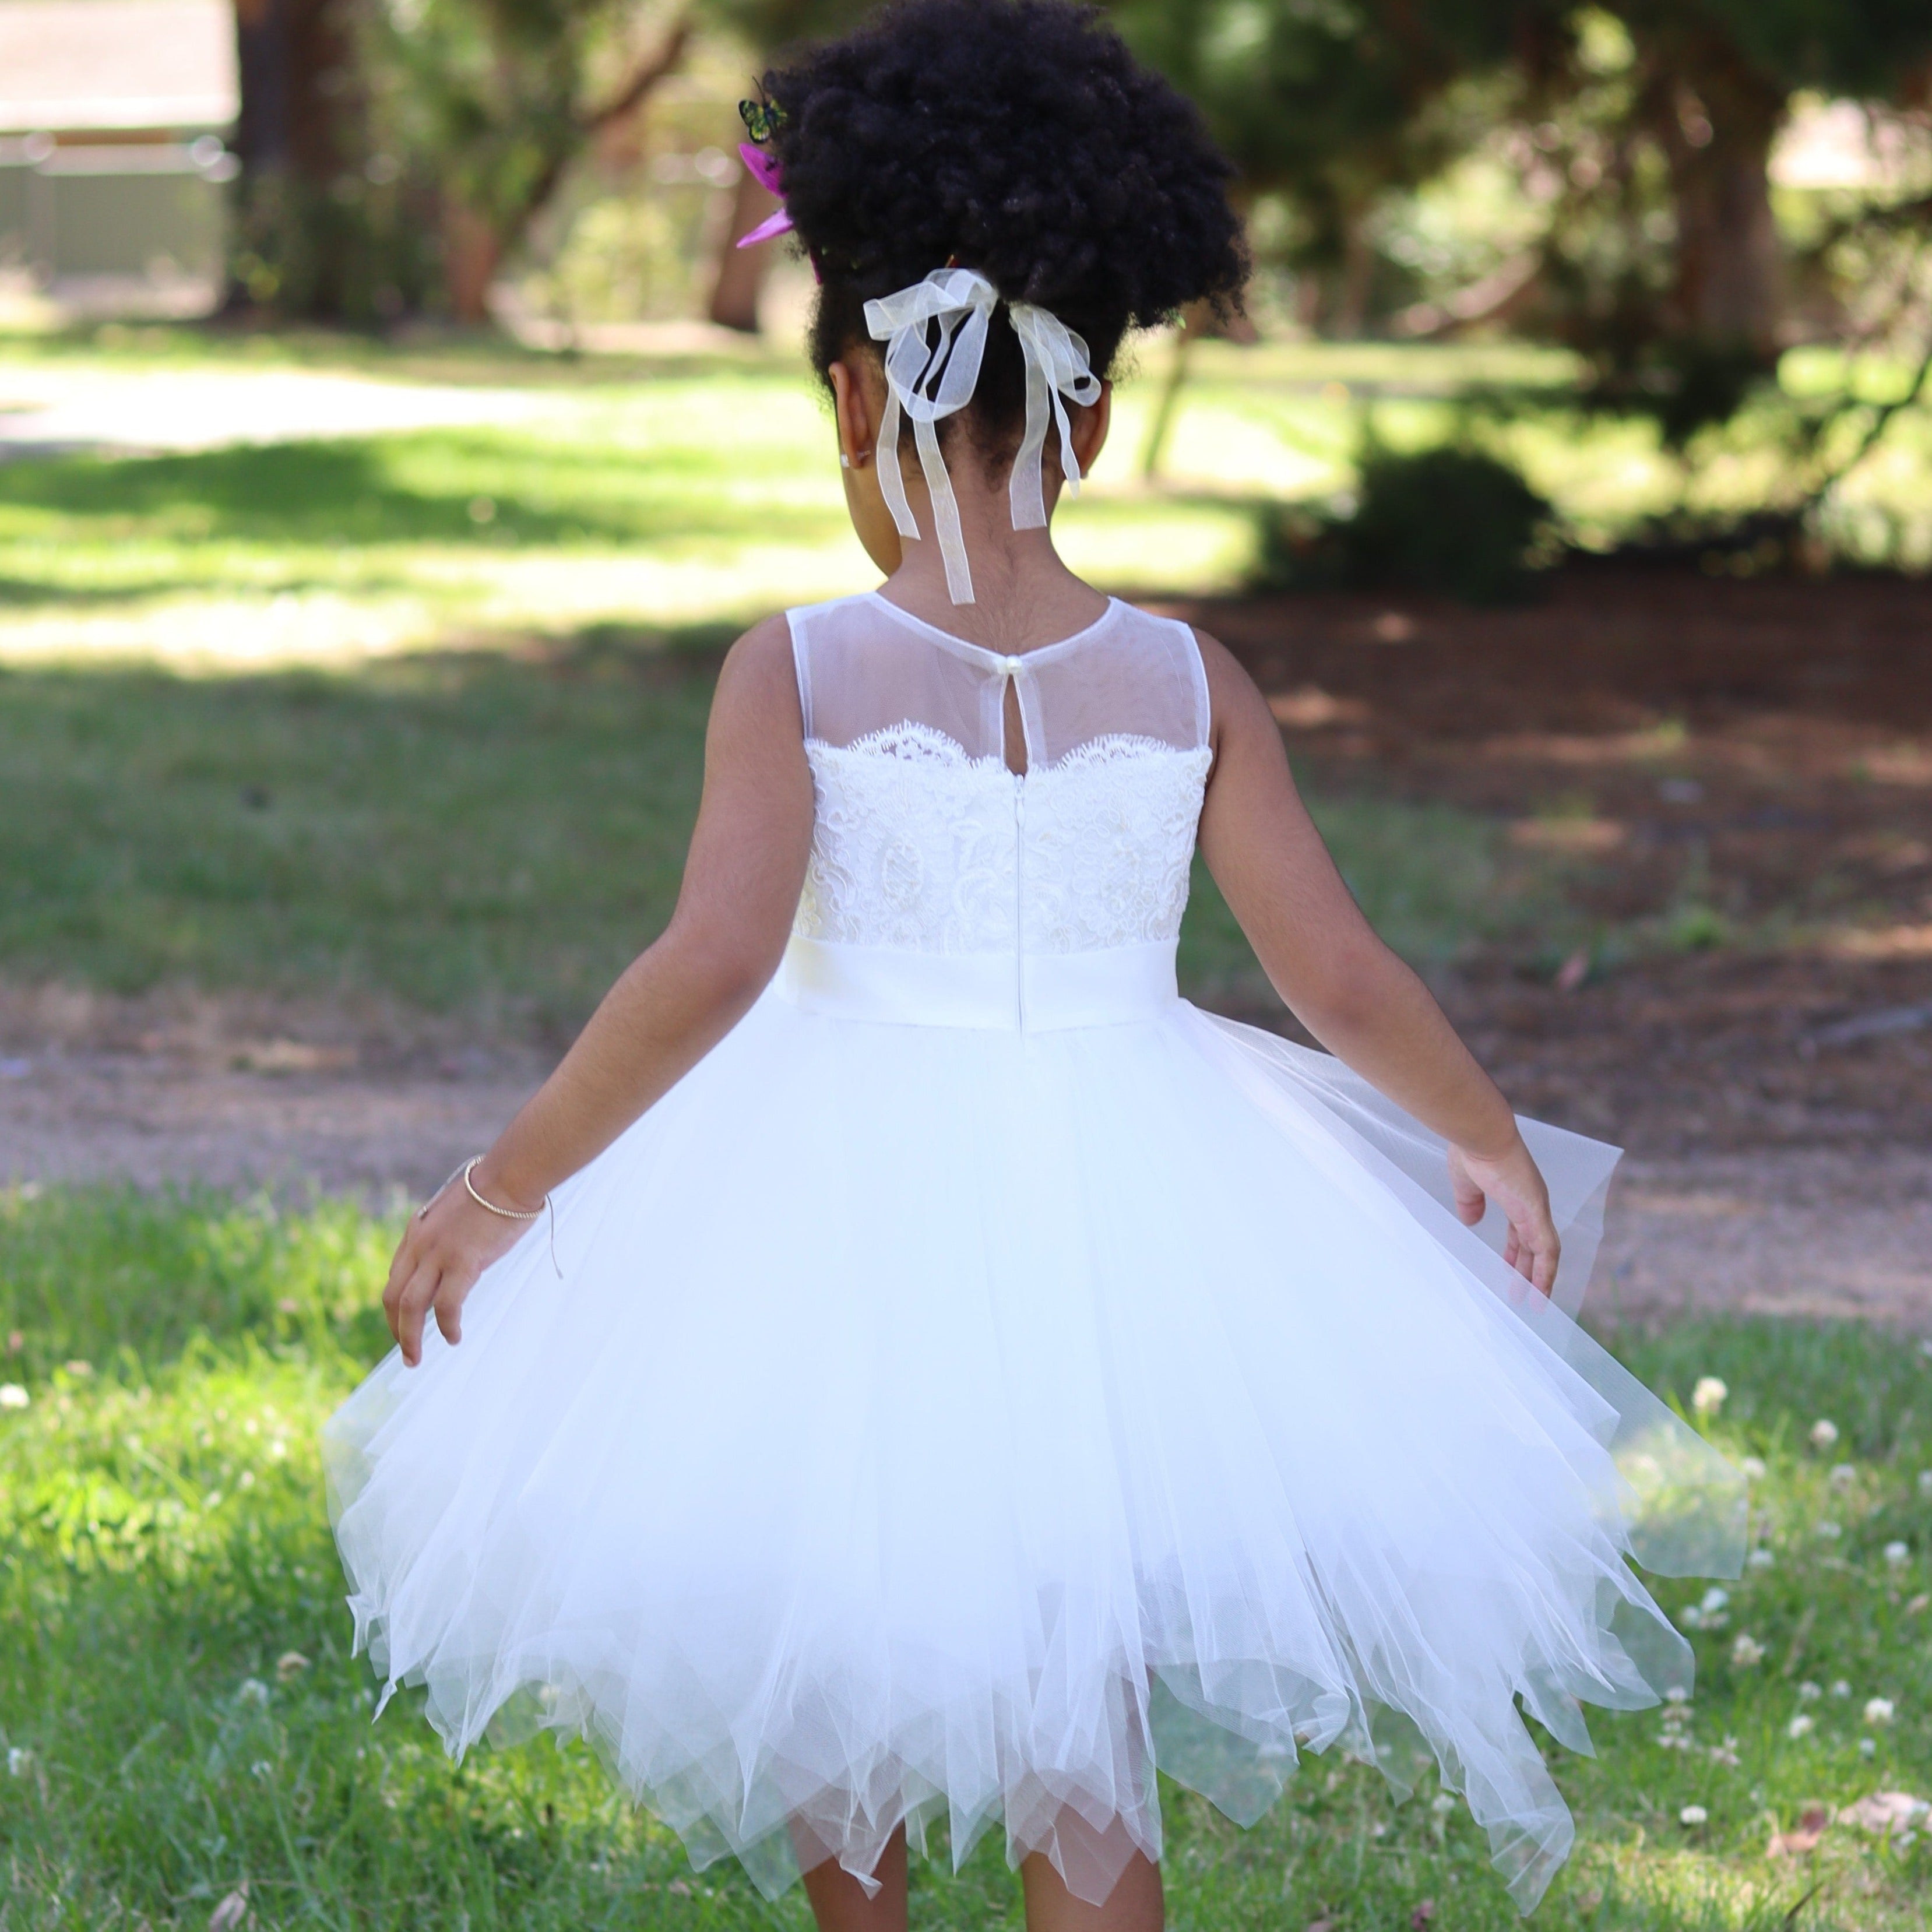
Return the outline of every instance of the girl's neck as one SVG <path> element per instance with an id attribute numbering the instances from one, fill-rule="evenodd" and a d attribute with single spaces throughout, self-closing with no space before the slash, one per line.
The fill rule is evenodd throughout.
<path id="1" fill-rule="evenodd" d="M 1070 572 L 1054 550 L 1048 530 L 1013 530 L 1004 476 L 996 491 L 970 473 L 972 466 L 955 460 L 951 471 L 975 595 L 973 603 L 956 605 L 951 601 L 928 499 L 915 461 L 904 465 L 908 496 L 922 537 L 903 542 L 902 564 L 884 586 L 887 598 L 936 627 L 988 649 L 1016 653 L 1058 640 L 1094 623 L 1107 608 L 1107 598 Z"/>

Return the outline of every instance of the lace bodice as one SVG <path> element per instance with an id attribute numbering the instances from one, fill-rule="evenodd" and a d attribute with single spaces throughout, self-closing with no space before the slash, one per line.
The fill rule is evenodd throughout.
<path id="1" fill-rule="evenodd" d="M 1046 649 L 1008 658 L 951 638 L 874 596 L 791 614 L 817 808 L 812 850 L 794 932 L 813 941 L 932 953 L 1066 954 L 1172 941 L 1179 931 L 1210 754 L 1205 678 L 1190 631 L 1116 603 L 1089 629 Z M 1028 757 L 1023 775 L 1008 770 L 1001 742 L 1008 684 L 1017 685 Z"/>

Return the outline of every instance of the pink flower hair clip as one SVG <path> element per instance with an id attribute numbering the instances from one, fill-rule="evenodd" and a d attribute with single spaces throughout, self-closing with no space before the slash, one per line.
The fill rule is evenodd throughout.
<path id="1" fill-rule="evenodd" d="M 760 184 L 783 201 L 782 171 L 776 157 L 764 148 L 785 118 L 782 110 L 775 104 L 746 99 L 738 104 L 749 138 L 740 144 L 738 151 L 745 166 Z M 793 230 L 794 224 L 789 213 L 783 206 L 738 240 L 735 247 L 744 249 Z"/>

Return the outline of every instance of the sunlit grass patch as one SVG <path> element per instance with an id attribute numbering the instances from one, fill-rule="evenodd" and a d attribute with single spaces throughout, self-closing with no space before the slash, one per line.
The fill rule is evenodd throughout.
<path id="1" fill-rule="evenodd" d="M 800 1894 L 768 1907 L 729 1864 L 694 1875 L 673 1838 L 622 1802 L 583 1746 L 481 1749 L 450 1767 L 406 1693 L 372 1726 L 370 1674 L 346 1655 L 348 1624 L 322 1509 L 314 1430 L 386 1344 L 373 1300 L 399 1218 L 328 1201 L 291 1213 L 260 1202 L 83 1190 L 0 1202 L 0 1838 L 10 1924 L 204 1926 L 216 1904 L 244 1886 L 254 1924 L 806 1926 Z M 1704 1582 L 1658 1582 L 1659 1600 L 1690 1628 L 1700 1681 L 1664 1710 L 1592 1717 L 1600 1757 L 1550 1755 L 1580 1824 L 1579 1850 L 1533 1922 L 1568 1932 L 1904 1932 L 1922 1925 L 1932 1863 L 1923 1822 L 1874 1829 L 1852 1810 L 1882 1792 L 1932 1797 L 1927 1556 L 1932 1511 L 1932 1366 L 1911 1342 L 1856 1328 L 1708 1322 L 1622 1342 L 1624 1358 L 1735 1455 L 1759 1457 L 1751 1568 L 1716 1602 Z M 1166 1787 L 1167 1878 L 1174 1923 L 1215 1931 L 1328 1919 L 1340 1932 L 1426 1925 L 1487 1932 L 1520 1924 L 1466 1810 L 1427 1778 L 1405 1804 L 1366 1766 L 1312 1760 L 1261 1826 L 1240 1833 L 1196 1796 Z M 914 1919 L 922 1928 L 1017 1924 L 1017 1888 L 988 1843 L 958 1880 L 916 1868 Z M 1771 1838 L 1823 1814 L 1811 1849 L 1767 1857 Z"/>
<path id="2" fill-rule="evenodd" d="M 395 344 L 311 334 L 251 337 L 161 328 L 0 344 L 0 389 L 9 365 L 38 382 L 92 361 L 116 382 L 338 374 L 376 393 L 384 380 L 501 394 L 504 419 L 485 426 L 326 440 L 155 457 L 65 456 L 0 464 L 0 657 L 112 651 L 216 662 L 344 659 L 467 638 L 554 633 L 595 620 L 746 622 L 778 606 L 863 588 L 873 574 L 846 524 L 826 410 L 793 342 L 776 340 L 658 358 L 560 357 L 478 338 Z M 1069 560 L 1112 589 L 1194 594 L 1238 588 L 1256 561 L 1255 505 L 1280 499 L 1322 500 L 1350 485 L 1366 431 L 1403 448 L 1479 432 L 1520 460 L 1586 544 L 1607 545 L 1679 502 L 1688 475 L 1647 423 L 1587 418 L 1574 406 L 1570 358 L 1512 344 L 1198 344 L 1155 478 L 1142 472 L 1173 352 L 1165 336 L 1130 346 L 1109 446 L 1081 500 L 1056 519 Z M 1921 502 L 1932 433 L 1908 415 L 1831 502 L 1832 525 L 1857 556 L 1922 560 L 1930 537 Z M 1688 505 L 1710 512 L 1748 506 L 1780 484 L 1792 454 L 1776 407 L 1749 410 L 1700 458 Z M 1816 386 L 1816 370 L 1794 362 L 1793 387 Z"/>

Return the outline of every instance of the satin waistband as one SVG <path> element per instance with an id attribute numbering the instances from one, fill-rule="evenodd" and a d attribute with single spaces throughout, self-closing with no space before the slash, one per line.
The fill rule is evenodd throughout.
<path id="1" fill-rule="evenodd" d="M 788 944 L 776 982 L 782 994 L 803 1010 L 874 1022 L 1024 1031 L 1043 1031 L 1122 1024 L 1153 1017 L 1178 1000 L 1174 940 L 1061 954 L 997 952 L 939 954 L 816 940 L 794 934 Z"/>

